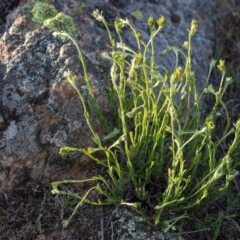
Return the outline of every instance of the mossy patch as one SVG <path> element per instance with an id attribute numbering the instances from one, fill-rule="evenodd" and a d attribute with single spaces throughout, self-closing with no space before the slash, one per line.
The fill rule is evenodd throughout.
<path id="1" fill-rule="evenodd" d="M 44 26 L 45 26 L 52 30 L 57 32 L 60 31 L 68 33 L 69 35 L 73 37 L 76 31 L 76 28 L 73 20 L 72 17 L 69 16 L 61 12 L 60 11 L 54 18 L 48 19 L 44 21 Z"/>
<path id="2" fill-rule="evenodd" d="M 35 4 L 31 12 L 32 12 L 33 16 L 32 21 L 34 22 L 43 24 L 46 27 L 54 31 L 59 32 L 65 32 L 71 36 L 73 37 L 76 31 L 76 28 L 73 19 L 69 16 L 61 12 L 59 13 L 53 5 L 42 2 L 40 2 Z"/>
<path id="3" fill-rule="evenodd" d="M 56 8 L 52 5 L 43 2 L 39 2 L 37 3 L 36 3 L 31 11 L 33 15 L 32 21 L 34 22 L 41 23 L 41 24 L 46 20 L 52 18 L 57 15 L 58 12 Z"/>

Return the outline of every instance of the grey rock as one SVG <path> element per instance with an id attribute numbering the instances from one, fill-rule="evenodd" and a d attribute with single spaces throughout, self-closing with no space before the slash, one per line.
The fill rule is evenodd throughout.
<path id="1" fill-rule="evenodd" d="M 17 128 L 16 123 L 15 121 L 11 121 L 6 131 L 3 132 L 3 135 L 6 140 L 8 140 L 12 139 L 16 136 L 18 131 Z"/>
<path id="2" fill-rule="evenodd" d="M 52 31 L 36 25 L 31 22 L 30 6 L 26 5 L 18 9 L 18 15 L 13 18 L 8 30 L 0 39 L 0 120 L 0 161 L 4 162 L 0 175 L 1 181 L 0 186 L 1 190 L 14 187 L 18 182 L 24 172 L 18 172 L 21 166 L 27 166 L 29 176 L 27 184 L 31 184 L 44 178 L 48 182 L 61 177 L 65 169 L 63 163 L 68 162 L 69 168 L 83 165 L 87 168 L 91 165 L 86 158 L 78 153 L 63 157 L 58 154 L 58 149 L 65 145 L 79 147 L 87 147 L 93 144 L 92 138 L 84 119 L 82 107 L 74 90 L 66 82 L 63 76 L 64 71 L 70 69 L 77 77 L 77 84 L 86 98 L 82 67 L 78 60 L 76 51 L 72 43 L 53 38 Z M 114 7 L 110 1 L 86 1 L 86 9 L 80 14 L 75 10 L 80 6 L 78 1 L 54 1 L 57 9 L 71 15 L 74 19 L 77 27 L 76 38 L 81 48 L 88 67 L 89 76 L 98 100 L 107 115 L 110 111 L 104 89 L 104 78 L 109 72 L 110 65 L 101 58 L 102 51 L 110 51 L 107 33 L 103 26 L 94 20 L 90 14 L 96 7 L 100 9 L 112 25 L 115 16 L 128 18 L 142 34 L 145 40 L 149 38 L 149 33 L 147 27 L 147 20 L 150 15 L 158 19 L 163 14 L 167 19 L 167 24 L 163 31 L 156 39 L 156 54 L 164 50 L 167 44 L 180 47 L 187 38 L 187 31 L 193 18 L 197 18 L 199 23 L 199 32 L 194 41 L 195 46 L 193 52 L 193 64 L 200 90 L 202 89 L 207 75 L 209 62 L 212 56 L 214 41 L 214 27 L 210 17 L 212 13 L 214 3 L 203 1 L 183 1 L 179 0 L 171 1 L 131 1 L 123 5 L 120 10 Z M 175 62 L 174 56 L 170 54 L 167 58 L 159 58 L 157 63 L 171 70 L 174 66 Z M 129 30 L 124 30 L 123 34 L 126 41 L 133 47 L 135 43 Z M 131 12 L 137 9 L 143 12 L 143 20 L 137 20 L 132 17 Z M 104 135 L 104 130 L 100 127 L 97 119 L 93 119 L 93 125 Z M 59 171 L 53 171 L 57 166 Z M 8 158 L 11 164 L 7 163 Z"/>
<path id="3" fill-rule="evenodd" d="M 20 2 L 20 0 L 1 0 L 0 5 L 0 24 L 2 21 L 2 23 L 6 22 L 6 18 L 7 14 L 11 12 Z"/>

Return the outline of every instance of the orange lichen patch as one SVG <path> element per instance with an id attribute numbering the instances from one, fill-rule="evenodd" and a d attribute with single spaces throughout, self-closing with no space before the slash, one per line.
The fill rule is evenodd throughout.
<path id="1" fill-rule="evenodd" d="M 92 92 L 96 94 L 99 93 L 100 89 L 99 90 L 99 86 L 95 86 L 97 85 L 93 86 L 92 87 Z"/>
<path id="2" fill-rule="evenodd" d="M 43 152 L 41 153 L 37 153 L 34 157 L 35 161 L 32 161 L 27 157 L 23 159 L 19 160 L 20 159 L 15 159 L 15 157 L 10 157 L 4 161 L 3 160 L 4 167 L 5 169 L 9 169 L 9 171 L 6 171 L 6 174 L 4 178 L 4 181 L 1 181 L 1 190 L 3 191 L 11 189 L 14 186 L 18 186 L 24 183 L 25 182 L 31 185 L 31 181 L 34 181 L 35 179 L 39 179 L 40 177 L 43 173 L 45 165 L 45 160 L 47 156 L 47 152 Z"/>
<path id="3" fill-rule="evenodd" d="M 8 58 L 9 60 L 8 54 L 6 54 L 6 48 L 7 50 L 5 43 L 4 45 L 2 41 L 0 41 L 0 60 L 3 64 L 7 64 L 8 62 Z"/>
<path id="4" fill-rule="evenodd" d="M 87 178 L 86 172 L 86 164 L 84 167 L 80 165 L 82 164 L 77 163 L 69 167 L 67 164 L 66 164 L 64 168 L 63 168 L 59 166 L 55 166 L 55 168 L 53 168 L 50 166 L 48 167 L 47 165 L 45 172 L 47 179 L 48 177 L 50 181 L 60 181 L 64 179 L 78 179 L 78 180 Z M 91 163 L 91 160 L 88 160 L 88 163 Z M 81 163 L 81 160 L 80 161 Z M 89 168 L 90 170 L 90 167 Z"/>
<path id="5" fill-rule="evenodd" d="M 71 102 L 79 101 L 79 99 L 77 95 L 75 90 L 71 87 L 71 85 L 66 82 L 60 85 L 58 84 L 60 83 L 54 83 L 52 84 L 51 93 L 54 96 L 58 99 L 61 98 L 63 100 L 67 100 Z"/>
<path id="6" fill-rule="evenodd" d="M 12 42 L 9 42 L 3 41 L 1 38 L 0 43 L 0 61 L 4 64 L 8 64 L 10 60 L 11 60 L 17 56 L 18 55 L 15 50 L 18 46 Z"/>
<path id="7" fill-rule="evenodd" d="M 49 125 L 56 123 L 57 123 L 57 119 L 53 117 L 53 115 L 47 110 L 46 105 L 40 105 L 42 106 L 38 106 L 36 107 L 35 105 L 35 113 L 37 114 L 39 122 L 41 126 L 42 130 L 48 132 L 49 130 Z"/>
<path id="8" fill-rule="evenodd" d="M 104 112 L 108 113 L 112 111 L 112 108 L 108 98 L 105 96 L 102 95 L 98 97 L 98 100 L 99 104 Z"/>
<path id="9" fill-rule="evenodd" d="M 3 38 L 1 38 L 0 43 L 0 61 L 4 64 L 8 64 L 10 60 L 17 57 L 20 53 L 17 51 L 16 51 L 19 46 L 19 42 L 10 41 L 6 40 Z M 22 31 L 31 30 L 35 29 L 34 28 L 34 26 L 30 23 L 29 19 L 25 16 L 20 16 L 16 18 L 15 17 L 12 23 L 14 27 L 9 29 L 8 28 L 9 34 L 20 35 L 18 36 L 22 35 Z"/>
<path id="10" fill-rule="evenodd" d="M 22 15 L 20 15 L 18 16 L 12 20 L 12 24 L 14 24 L 14 28 L 17 29 L 22 28 L 24 26 L 25 29 L 28 28 L 30 22 L 28 18 L 24 15 L 20 16 Z"/>

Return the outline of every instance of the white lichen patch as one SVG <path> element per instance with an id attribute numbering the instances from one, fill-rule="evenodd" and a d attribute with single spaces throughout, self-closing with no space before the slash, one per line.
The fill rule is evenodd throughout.
<path id="1" fill-rule="evenodd" d="M 18 131 L 17 128 L 16 123 L 15 121 L 11 121 L 9 126 L 5 132 L 4 130 L 4 135 L 3 133 L 5 139 L 8 140 L 13 139 L 16 135 Z"/>
<path id="2" fill-rule="evenodd" d="M 177 238 L 168 233 L 164 233 L 163 231 L 159 230 L 153 230 L 151 227 L 142 216 L 138 215 L 132 211 L 125 209 L 117 209 L 115 212 L 115 216 L 117 219 L 114 223 L 114 225 L 118 228 L 117 233 L 119 237 L 119 240 L 176 240 Z"/>
<path id="3" fill-rule="evenodd" d="M 62 147 L 66 145 L 67 137 L 67 135 L 65 131 L 63 130 L 58 130 L 54 135 L 54 136 L 50 141 L 50 143 L 56 143 L 54 144 L 58 147 Z"/>

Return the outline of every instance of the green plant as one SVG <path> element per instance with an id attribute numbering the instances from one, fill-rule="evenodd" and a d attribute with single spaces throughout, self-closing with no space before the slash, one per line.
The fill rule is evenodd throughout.
<path id="1" fill-rule="evenodd" d="M 54 6 L 46 3 L 44 2 L 39 2 L 35 4 L 31 12 L 32 12 L 33 16 L 32 21 L 43 24 L 42 23 L 46 20 L 49 19 L 55 16 L 58 12 Z"/>
<path id="2" fill-rule="evenodd" d="M 139 20 L 143 18 L 142 12 L 138 10 L 134 10 L 136 11 L 131 12 L 131 14 L 135 19 Z"/>
<path id="3" fill-rule="evenodd" d="M 104 124 L 107 120 L 102 113 L 92 90 L 86 66 L 80 49 L 75 39 L 65 32 L 55 32 L 54 36 L 65 39 L 70 39 L 76 47 L 80 61 L 83 67 L 85 84 L 88 90 L 94 112 L 89 109 L 88 104 L 75 83 L 75 76 L 69 71 L 65 73 L 66 80 L 76 91 L 83 106 L 85 119 L 92 134 L 96 146 L 85 149 L 66 146 L 60 149 L 60 154 L 64 155 L 72 151 L 78 151 L 86 155 L 97 163 L 105 167 L 107 175 L 94 176 L 90 179 L 82 180 L 66 180 L 52 183 L 52 194 L 69 195 L 78 198 L 79 202 L 69 219 L 63 222 L 64 227 L 68 225 L 77 209 L 84 203 L 97 205 L 120 204 L 132 207 L 155 225 L 162 225 L 166 231 L 191 218 L 198 212 L 203 210 L 208 205 L 223 197 L 228 196 L 231 182 L 237 174 L 236 167 L 240 164 L 237 160 L 239 156 L 240 120 L 232 126 L 228 116 L 228 112 L 222 98 L 232 78 L 226 78 L 226 72 L 224 61 L 220 60 L 218 67 L 222 74 L 220 86 L 216 92 L 206 79 L 206 87 L 203 93 L 198 93 L 195 82 L 195 77 L 191 64 L 191 51 L 193 43 L 192 39 L 197 31 L 197 22 L 193 19 L 189 33 L 188 40 L 183 45 L 186 52 L 175 47 L 169 47 L 161 55 L 165 55 L 172 50 L 176 55 L 176 67 L 174 71 L 159 69 L 156 63 L 156 54 L 154 50 L 154 39 L 164 26 L 165 20 L 164 16 L 157 20 L 150 17 L 148 23 L 150 30 L 150 40 L 145 44 L 142 37 L 127 20 L 116 18 L 114 25 L 119 39 L 118 44 L 112 36 L 107 23 L 101 13 L 94 11 L 93 16 L 104 24 L 107 30 L 112 47 L 111 53 L 103 55 L 112 61 L 110 76 L 111 88 L 109 92 L 110 99 L 114 99 L 112 108 L 115 114 L 116 122 L 113 130 L 103 138 L 96 133 L 90 120 L 90 114 L 97 114 Z M 82 183 L 84 182 L 96 182 L 96 185 L 89 189 L 82 198 L 73 192 L 61 191 L 58 187 L 62 184 Z M 210 113 L 205 117 L 201 110 L 202 106 L 201 100 L 204 94 L 213 94 L 215 98 L 215 103 Z M 121 31 L 124 26 L 129 26 L 136 41 L 136 49 L 131 48 L 125 44 L 121 36 Z M 227 123 L 223 131 L 216 131 L 216 121 L 219 107 L 223 108 Z M 92 201 L 87 197 L 92 190 L 96 191 L 102 196 L 96 201 Z M 227 150 L 223 149 L 222 144 L 229 135 L 232 139 Z M 132 189 L 130 201 L 125 199 L 125 188 Z M 182 69 L 178 62 L 179 54 L 185 59 L 185 64 Z M 150 203 L 155 207 L 145 211 L 143 204 Z M 209 75 L 212 69 L 217 61 L 211 61 Z M 224 218 L 220 214 L 216 220 L 216 224 Z M 103 157 L 99 158 L 96 153 L 100 152 Z M 150 210 L 151 218 L 147 216 Z"/>
<path id="4" fill-rule="evenodd" d="M 54 31 L 63 31 L 67 33 L 71 36 L 75 36 L 74 35 L 76 31 L 76 28 L 73 21 L 72 17 L 69 16 L 61 12 L 59 13 L 53 5 L 43 2 L 37 2 L 33 7 L 31 11 L 33 15 L 32 21 L 38 23 L 42 24 L 46 27 Z"/>
<path id="5" fill-rule="evenodd" d="M 35 222 L 37 230 L 40 234 L 43 234 L 44 233 L 44 229 L 42 228 L 41 217 L 42 219 L 42 214 L 40 214 L 36 220 L 36 224 Z"/>

